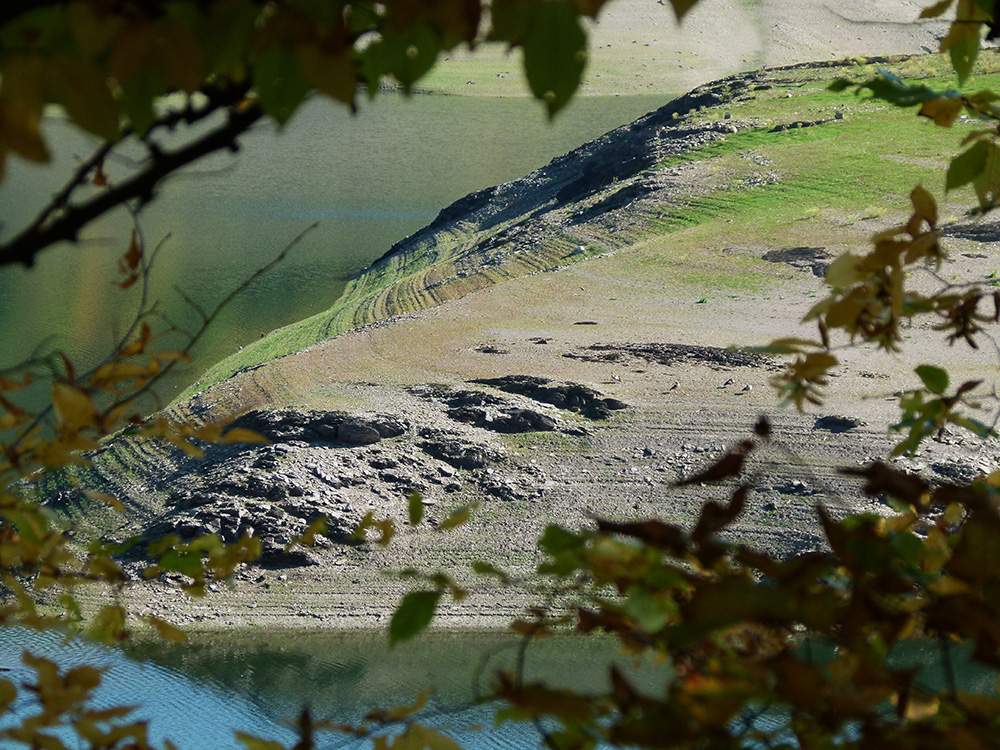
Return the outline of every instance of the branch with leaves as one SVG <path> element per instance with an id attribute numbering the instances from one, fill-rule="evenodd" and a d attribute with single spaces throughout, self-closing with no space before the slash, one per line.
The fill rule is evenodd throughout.
<path id="1" fill-rule="evenodd" d="M 11 154 L 39 164 L 50 161 L 50 148 L 41 125 L 46 106 L 61 107 L 70 121 L 103 142 L 39 215 L 0 246 L 0 265 L 12 263 L 31 265 L 39 252 L 59 241 L 75 241 L 82 227 L 116 206 L 130 205 L 136 210 L 151 199 L 158 184 L 173 172 L 214 151 L 238 148 L 238 137 L 262 118 L 283 125 L 313 91 L 353 108 L 360 89 L 373 96 L 385 85 L 408 92 L 432 68 L 439 56 L 461 44 L 473 47 L 485 40 L 521 49 L 529 87 L 552 117 L 567 103 L 579 85 L 586 63 L 587 36 L 582 19 L 597 17 L 605 0 L 541 0 L 493 2 L 486 14 L 483 0 L 455 0 L 424 3 L 329 0 L 308 3 L 255 0 L 160 0 L 140 3 L 97 0 L 59 0 L 50 2 L 11 5 L 0 14 L 0 179 Z M 122 141 L 139 142 L 147 154 L 138 170 L 97 195 L 74 202 L 73 195 L 86 183 L 105 184 L 104 161 Z M 187 128 L 218 114 L 223 121 L 207 132 L 194 132 L 184 145 L 168 151 L 157 142 L 157 132 Z M 670 0 L 678 20 L 695 4 L 695 0 Z M 182 105 L 163 105 L 168 95 Z"/>

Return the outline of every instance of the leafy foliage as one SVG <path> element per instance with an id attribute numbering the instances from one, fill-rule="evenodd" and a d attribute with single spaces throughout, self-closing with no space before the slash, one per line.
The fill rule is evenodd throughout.
<path id="1" fill-rule="evenodd" d="M 608 692 L 597 696 L 525 683 L 521 674 L 499 674 L 495 694 L 509 705 L 500 718 L 535 721 L 550 748 L 591 748 L 600 742 L 641 747 L 989 747 L 995 745 L 1000 698 L 963 691 L 953 680 L 939 689 L 921 682 L 919 669 L 899 660 L 907 643 L 934 644 L 948 665 L 953 642 L 968 645 L 975 660 L 999 669 L 1000 473 L 966 485 L 932 485 L 880 463 L 843 470 L 864 480 L 867 495 L 892 498 L 897 516 L 860 515 L 837 520 L 817 507 L 828 548 L 785 560 L 725 539 L 726 532 L 743 511 L 752 485 L 742 474 L 747 458 L 773 438 L 763 420 L 749 437 L 688 483 L 727 484 L 725 500 L 708 500 L 691 528 L 655 519 L 625 523 L 599 519 L 588 529 L 549 526 L 538 543 L 543 559 L 536 572 L 560 606 L 536 607 L 511 627 L 531 639 L 561 628 L 613 634 L 632 655 L 669 661 L 675 677 L 660 696 L 642 693 L 616 668 Z M 574 94 L 586 65 L 585 17 L 598 17 L 604 0 L 499 0 L 485 9 L 477 0 L 358 2 L 231 0 L 154 0 L 144 3 L 71 0 L 14 6 L 0 11 L 0 179 L 9 154 L 40 163 L 50 158 L 40 120 L 47 105 L 61 107 L 70 121 L 103 141 L 31 224 L 0 248 L 0 263 L 31 263 L 37 254 L 116 206 L 138 211 L 171 172 L 217 149 L 237 148 L 240 135 L 263 117 L 284 124 L 313 91 L 353 106 L 359 88 L 374 96 L 385 81 L 409 92 L 445 50 L 486 40 L 522 48 L 528 86 L 554 116 Z M 188 352 L 160 350 L 145 306 L 105 362 L 85 374 L 60 355 L 0 375 L 0 427 L 5 436 L 0 457 L 0 572 L 4 588 L 0 625 L 76 628 L 108 642 L 127 637 L 130 621 L 116 594 L 135 584 L 115 560 L 115 545 L 74 543 L 66 524 L 37 501 L 30 478 L 87 460 L 85 453 L 122 425 L 198 456 L 203 442 L 258 440 L 244 430 L 142 417 L 136 400 Z M 1000 295 L 935 275 L 945 259 L 936 200 L 919 185 L 910 192 L 911 214 L 906 223 L 876 234 L 867 255 L 843 255 L 828 270 L 829 294 L 807 313 L 817 337 L 776 339 L 766 350 L 795 357 L 773 381 L 781 399 L 802 409 L 821 402 L 840 348 L 866 342 L 892 353 L 904 347 L 903 325 L 925 316 L 950 345 L 978 346 L 1000 320 Z M 926 18 L 956 13 L 940 49 L 950 55 L 960 89 L 939 91 L 885 74 L 866 82 L 836 81 L 832 88 L 876 97 L 950 128 L 964 112 L 989 124 L 968 134 L 946 173 L 946 190 L 972 186 L 984 213 L 1000 198 L 1000 110 L 994 92 L 961 93 L 974 68 L 983 32 L 997 36 L 996 5 L 988 0 L 941 0 L 923 12 Z M 147 747 L 144 725 L 127 722 L 127 708 L 92 711 L 85 704 L 100 680 L 100 671 L 83 666 L 61 673 L 51 662 L 27 655 L 40 712 L 0 730 L 3 740 L 61 748 L 49 729 L 66 725 L 92 747 Z M 921 388 L 902 393 L 898 453 L 912 452 L 951 424 L 983 438 L 995 435 L 993 426 L 970 415 L 988 395 L 975 380 L 953 386 L 947 367 L 928 363 L 915 369 Z M 143 579 L 177 572 L 193 597 L 259 554 L 259 542 L 248 536 L 229 546 L 211 535 L 186 542 L 171 537 L 153 545 Z M 371 712 L 358 726 L 326 726 L 301 713 L 297 748 L 312 748 L 319 728 L 373 737 L 377 748 L 455 750 L 454 741 L 417 723 L 426 693 L 410 706 Z M 389 626 L 392 644 L 411 638 L 428 626 L 445 594 L 460 602 L 467 592 L 450 574 L 402 572 L 423 587 L 405 595 Z M 150 259 L 136 230 L 120 260 L 120 288 L 146 283 Z M 394 522 L 368 515 L 355 534 L 388 545 L 397 530 Z M 110 603 L 86 615 L 74 595 L 81 585 L 104 586 Z M 19 404 L 19 393 L 42 382 L 50 393 L 50 407 L 36 415 Z M 120 176 L 107 167 L 126 142 L 145 155 L 133 172 Z M 168 150 L 159 141 L 167 129 L 198 125 L 186 143 Z M 476 562 L 472 571 L 511 586 L 521 584 L 490 564 Z M 442 532 L 467 522 L 473 508 L 464 506 L 437 524 Z M 184 637 L 172 624 L 151 616 L 145 621 L 168 640 Z M 19 688 L 0 679 L 0 708 L 9 713 Z M 423 522 L 421 497 L 413 495 L 407 508 L 411 528 Z M 911 282 L 918 269 L 940 282 L 930 294 Z M 279 745 L 241 734 L 245 747 L 273 750 Z M 697 0 L 670 0 L 679 20 Z M 117 499 L 92 492 L 91 500 L 117 508 Z M 305 543 L 324 529 L 319 521 L 302 536 Z"/>
<path id="2" fill-rule="evenodd" d="M 725 541 L 725 532 L 743 511 L 752 482 L 741 475 L 747 456 L 772 439 L 769 425 L 761 421 L 753 437 L 737 445 L 690 483 L 737 483 L 724 502 L 708 501 L 691 528 L 655 519 L 627 522 L 596 519 L 594 527 L 574 530 L 551 524 L 538 542 L 544 558 L 536 571 L 560 605 L 538 608 L 511 627 L 529 639 L 561 629 L 611 633 L 630 654 L 670 663 L 675 677 L 662 694 L 642 693 L 615 667 L 609 691 L 599 696 L 523 683 L 521 674 L 499 675 L 496 694 L 508 704 L 503 717 L 534 721 L 549 748 L 592 748 L 602 743 L 640 747 L 992 747 L 1000 715 L 997 692 L 968 692 L 955 676 L 953 649 L 967 648 L 977 663 L 1000 669 L 1000 642 L 993 580 L 1000 565 L 1000 473 L 982 475 L 970 484 L 936 484 L 878 462 L 841 471 L 864 480 L 866 495 L 891 501 L 896 516 L 858 515 L 835 521 L 821 505 L 815 508 L 825 535 L 825 549 L 781 560 L 750 546 Z M 801 409 L 821 404 L 840 349 L 870 343 L 891 354 L 904 349 L 904 328 L 924 318 L 948 345 L 996 346 L 990 327 L 1000 323 L 1000 297 L 975 282 L 946 281 L 938 271 L 948 259 L 941 241 L 938 205 L 920 184 L 910 192 L 911 214 L 906 222 L 875 235 L 868 253 L 841 255 L 826 272 L 829 291 L 804 317 L 818 329 L 816 338 L 781 338 L 757 350 L 794 357 L 772 381 L 782 400 Z M 832 89 L 869 95 L 900 107 L 910 107 L 939 127 L 951 127 L 963 113 L 986 122 L 966 136 L 947 171 L 946 190 L 973 187 L 982 213 L 994 209 L 1000 189 L 997 95 L 991 91 L 968 93 L 908 84 L 885 71 L 870 82 L 835 81 Z M 893 454 L 912 453 L 951 426 L 970 431 L 979 441 L 997 437 L 995 421 L 971 416 L 996 396 L 975 379 L 954 385 L 946 362 L 917 366 L 918 388 L 899 393 L 901 419 L 889 429 L 903 435 Z M 997 6 L 987 0 L 944 0 L 925 10 L 925 18 L 956 12 L 940 50 L 949 53 L 960 87 L 970 78 L 984 29 L 998 36 Z M 931 685 L 905 652 L 932 651 L 945 672 L 945 685 Z M 933 292 L 913 278 L 921 274 L 937 283 Z M 489 566 L 478 565 L 479 575 L 494 575 Z"/>
<path id="3" fill-rule="evenodd" d="M 373 96 L 385 86 L 409 92 L 443 54 L 459 45 L 474 47 L 484 40 L 522 49 L 525 73 L 531 90 L 554 117 L 577 90 L 585 66 L 587 37 L 583 18 L 596 18 L 606 0 L 506 0 L 489 5 L 478 0 L 437 0 L 430 2 L 348 0 L 157 0 L 141 3 L 72 0 L 68 2 L 13 4 L 0 15 L 0 180 L 10 155 L 41 163 L 50 161 L 50 149 L 40 123 L 46 106 L 59 106 L 71 122 L 104 142 L 33 222 L 0 246 L 0 263 L 32 263 L 37 253 L 59 240 L 75 240 L 82 226 L 117 206 L 150 201 L 157 183 L 177 169 L 218 149 L 237 149 L 239 136 L 262 118 L 285 124 L 311 92 L 326 96 L 353 108 L 360 90 Z M 124 149 L 134 165 L 136 146 L 146 155 L 132 173 L 120 177 L 104 171 L 110 156 Z M 161 140 L 162 133 L 202 123 L 209 128 L 188 128 L 189 140 L 169 149 Z M 671 0 L 678 19 L 694 5 L 694 0 Z M 109 188 L 96 196 L 86 189 L 91 183 Z"/>

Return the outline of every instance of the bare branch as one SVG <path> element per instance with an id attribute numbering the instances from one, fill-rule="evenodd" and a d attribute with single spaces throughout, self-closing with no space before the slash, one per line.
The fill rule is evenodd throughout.
<path id="1" fill-rule="evenodd" d="M 30 266 L 39 252 L 59 241 L 76 241 L 80 230 L 90 222 L 116 207 L 137 199 L 142 204 L 150 200 L 158 183 L 171 173 L 213 152 L 224 149 L 238 150 L 237 139 L 263 116 L 262 110 L 254 103 L 243 109 L 229 108 L 227 123 L 174 151 L 164 151 L 154 144 L 149 143 L 151 158 L 146 167 L 126 180 L 80 204 L 72 205 L 68 202 L 73 191 L 83 183 L 90 172 L 110 151 L 112 144 L 106 144 L 78 168 L 66 186 L 28 227 L 0 248 L 0 265 L 19 263 Z M 165 126 L 180 120 L 189 121 L 184 112 L 170 115 L 159 123 Z M 216 102 L 191 115 L 199 119 L 220 107 Z"/>

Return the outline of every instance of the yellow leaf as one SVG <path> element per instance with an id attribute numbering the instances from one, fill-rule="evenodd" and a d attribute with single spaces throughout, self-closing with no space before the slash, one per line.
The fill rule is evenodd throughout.
<path id="1" fill-rule="evenodd" d="M 144 351 L 152 339 L 152 330 L 148 323 L 144 322 L 141 327 L 139 338 L 127 344 L 120 352 L 119 358 L 124 359 Z"/>
<path id="2" fill-rule="evenodd" d="M 267 438 L 252 430 L 244 428 L 232 428 L 225 433 L 218 441 L 225 444 L 238 443 L 248 443 L 267 444 L 270 442 Z"/>
<path id="3" fill-rule="evenodd" d="M 160 618 L 151 615 L 143 618 L 144 620 L 155 628 L 162 639 L 169 642 L 186 642 L 187 638 L 186 634 L 176 626 Z"/>
<path id="4" fill-rule="evenodd" d="M 90 381 L 95 388 L 106 388 L 119 384 L 124 381 L 151 377 L 162 369 L 157 363 L 149 363 L 145 365 L 126 362 L 110 362 L 103 365 L 96 370 Z"/>
<path id="5" fill-rule="evenodd" d="M 962 99 L 955 97 L 941 97 L 936 99 L 925 101 L 918 112 L 918 115 L 929 118 L 937 125 L 943 127 L 951 127 L 962 111 L 964 107 Z"/>
<path id="6" fill-rule="evenodd" d="M 865 289 L 857 289 L 846 297 L 832 304 L 829 309 L 826 316 L 826 323 L 829 328 L 844 328 L 849 331 L 854 331 L 859 317 L 865 310 L 873 299 L 871 292 Z"/>
<path id="7" fill-rule="evenodd" d="M 163 350 L 152 353 L 151 356 L 155 357 L 156 359 L 169 361 L 188 362 L 193 361 L 190 355 L 182 351 L 174 350 Z"/>
<path id="8" fill-rule="evenodd" d="M 862 277 L 860 270 L 863 259 L 848 253 L 844 253 L 831 263 L 826 273 L 825 280 L 830 287 L 836 290 L 847 288 L 860 281 Z"/>
<path id="9" fill-rule="evenodd" d="M 939 596 L 953 596 L 965 594 L 972 591 L 972 587 L 966 582 L 952 576 L 944 575 L 926 585 L 928 589 Z"/>
<path id="10" fill-rule="evenodd" d="M 914 216 L 926 221 L 932 228 L 936 226 L 938 218 L 937 206 L 933 197 L 922 185 L 918 185 L 911 191 L 910 198 L 914 208 Z"/>
<path id="11" fill-rule="evenodd" d="M 112 560 L 106 557 L 95 556 L 88 559 L 86 569 L 88 574 L 108 582 L 125 582 L 127 578 L 121 568 Z"/>
<path id="12" fill-rule="evenodd" d="M 97 687 L 101 683 L 102 670 L 91 666 L 84 665 L 72 669 L 67 672 L 65 678 L 68 687 L 84 691 L 89 691 Z"/>
<path id="13" fill-rule="evenodd" d="M 85 427 L 99 424 L 100 419 L 89 393 L 78 386 L 62 382 L 57 382 L 52 385 L 51 392 L 51 402 L 59 425 L 66 431 L 75 431 Z"/>
<path id="14" fill-rule="evenodd" d="M 110 643 L 122 640 L 126 634 L 126 613 L 123 607 L 116 605 L 109 605 L 102 608 L 93 619 L 88 630 L 90 636 L 105 643 Z"/>
<path id="15" fill-rule="evenodd" d="M 911 693 L 906 703 L 905 718 L 910 721 L 920 721 L 936 716 L 940 708 L 940 701 L 936 696 L 917 693 Z"/>
<path id="16" fill-rule="evenodd" d="M 431 693 L 430 689 L 424 689 L 417 696 L 412 704 L 369 712 L 365 717 L 367 721 L 386 722 L 403 721 L 423 709 L 427 704 Z"/>
<path id="17" fill-rule="evenodd" d="M 413 724 L 410 730 L 420 742 L 422 746 L 428 750 L 462 750 L 461 746 L 456 742 L 450 738 L 434 730 L 419 725 Z"/>

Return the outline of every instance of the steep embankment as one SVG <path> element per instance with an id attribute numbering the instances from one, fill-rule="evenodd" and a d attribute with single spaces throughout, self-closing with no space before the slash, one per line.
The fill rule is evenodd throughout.
<path id="1" fill-rule="evenodd" d="M 354 329 L 450 301 L 509 279 L 549 270 L 701 224 L 758 213 L 770 218 L 786 199 L 830 208 L 876 208 L 885 196 L 885 186 L 912 183 L 932 173 L 912 160 L 949 148 L 952 139 L 945 133 L 922 133 L 914 119 L 900 113 L 885 114 L 883 107 L 825 91 L 825 85 L 836 76 L 867 77 L 888 60 L 804 65 L 739 74 L 698 88 L 640 119 L 560 157 L 524 178 L 474 193 L 445 208 L 431 224 L 397 244 L 351 282 L 331 309 L 269 335 L 208 370 L 188 395 L 234 374 Z M 894 60 L 900 72 L 926 76 L 940 73 L 939 63 L 928 57 L 912 61 Z M 867 159 L 868 150 L 891 134 L 887 147 L 900 156 L 896 163 L 889 158 Z M 758 154 L 745 162 L 715 159 L 728 154 L 750 154 L 755 148 Z M 773 168 L 774 158 L 790 162 L 788 170 Z"/>
<path id="2" fill-rule="evenodd" d="M 881 508 L 835 470 L 885 454 L 896 389 L 909 386 L 913 364 L 939 356 L 930 340 L 919 342 L 910 359 L 846 352 L 826 408 L 811 417 L 777 410 L 766 380 L 777 364 L 726 348 L 788 335 L 819 293 L 828 260 L 899 218 L 914 182 L 936 185 L 959 135 L 923 126 L 911 115 L 825 90 L 835 75 L 869 76 L 874 66 L 846 63 L 743 74 L 700 89 L 524 178 L 459 201 L 365 272 L 333 310 L 273 335 L 248 355 L 261 359 L 332 334 L 317 345 L 263 364 L 229 363 L 243 370 L 177 407 L 181 415 L 225 419 L 248 409 L 262 409 L 241 419 L 270 438 L 271 445 L 214 447 L 201 463 L 149 443 L 119 439 L 98 457 L 92 478 L 128 502 L 127 522 L 99 517 L 75 489 L 54 495 L 52 503 L 116 536 L 215 533 L 227 538 L 251 532 L 266 544 L 265 565 L 240 572 L 240 587 L 203 602 L 184 603 L 175 579 L 138 589 L 138 610 L 218 626 L 368 627 L 390 612 L 406 584 L 381 572 L 419 564 L 465 577 L 474 559 L 527 575 L 536 561 L 535 539 L 545 523 L 585 524 L 592 515 L 691 521 L 707 498 L 721 499 L 727 490 L 676 486 L 749 430 L 762 411 L 771 414 L 776 439 L 747 466 L 754 489 L 735 534 L 780 554 L 796 553 L 820 543 L 812 507 L 821 502 L 834 515 Z M 447 623 L 493 625 L 528 599 L 527 594 L 479 582 L 469 603 L 447 610 Z M 993 227 L 955 224 L 951 228 L 954 273 L 984 280 L 994 268 L 982 248 L 997 237 Z M 957 436 L 928 448 L 917 467 L 933 476 L 965 476 L 993 460 Z M 344 543 L 347 532 L 367 513 L 394 519 L 404 530 L 390 547 Z M 332 520 L 319 548 L 286 557 L 282 546 L 320 513 Z M 956 377 L 995 367 L 995 358 L 949 352 Z M 468 502 L 480 505 L 469 524 L 450 534 L 436 532 L 434 525 Z M 938 76 L 937 61 L 921 58 L 883 62 L 903 75 Z M 407 496 L 420 491 L 428 516 L 417 528 L 405 528 Z"/>

